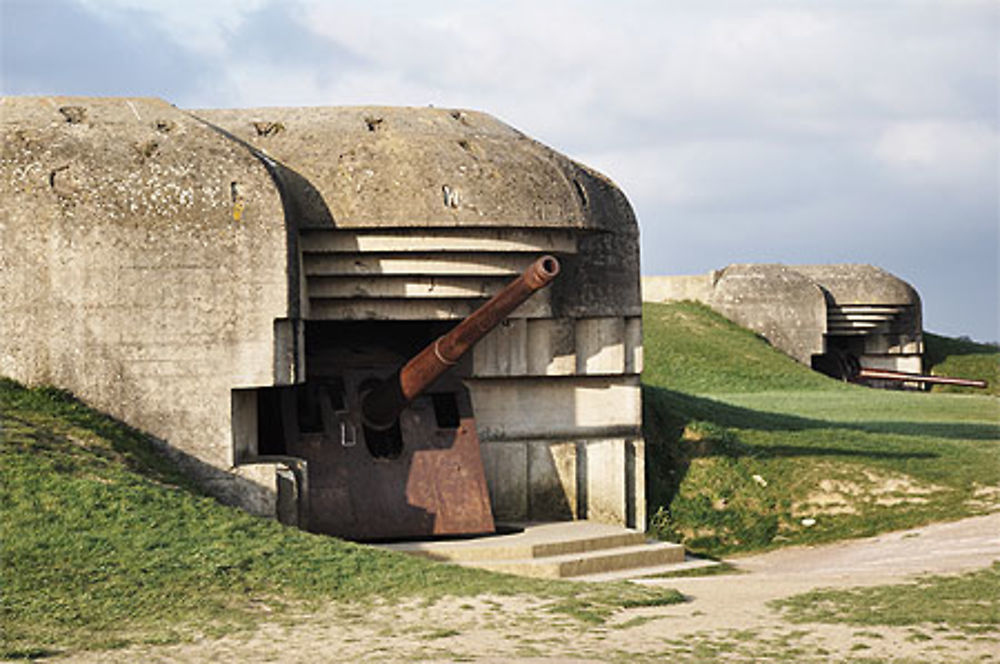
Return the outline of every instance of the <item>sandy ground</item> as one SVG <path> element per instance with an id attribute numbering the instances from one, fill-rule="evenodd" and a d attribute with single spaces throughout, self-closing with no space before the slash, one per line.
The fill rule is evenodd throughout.
<path id="1" fill-rule="evenodd" d="M 681 590 L 690 601 L 678 605 L 622 611 L 606 624 L 595 628 L 545 611 L 542 601 L 522 598 L 486 597 L 440 601 L 432 605 L 357 607 L 332 606 L 317 613 L 289 616 L 261 625 L 257 630 L 216 639 L 159 647 L 140 647 L 60 658 L 59 662 L 351 662 L 355 661 L 596 662 L 831 661 L 1000 662 L 1000 630 L 971 636 L 934 625 L 901 628 L 816 624 L 791 624 L 766 605 L 769 601 L 824 587 L 848 587 L 901 582 L 923 573 L 950 574 L 985 568 L 1000 558 L 1000 513 L 823 547 L 790 549 L 731 560 L 744 574 L 645 581 Z"/>

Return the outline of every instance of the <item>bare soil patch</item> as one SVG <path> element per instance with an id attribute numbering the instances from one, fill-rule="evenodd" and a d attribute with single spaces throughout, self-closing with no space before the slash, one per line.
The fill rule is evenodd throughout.
<path id="1" fill-rule="evenodd" d="M 822 587 L 851 587 L 902 582 L 921 574 L 954 574 L 983 568 L 1000 559 L 1000 512 L 994 514 L 822 547 L 787 549 L 730 561 L 745 574 L 645 581 L 679 589 L 691 599 L 687 604 L 623 610 L 603 625 L 594 626 L 543 610 L 542 601 L 524 597 L 481 597 L 395 605 L 356 606 L 330 605 L 318 611 L 285 615 L 252 631 L 174 645 L 134 647 L 122 650 L 77 654 L 59 661 L 88 662 L 191 662 L 214 661 L 276 662 L 406 661 L 545 662 L 759 661 L 763 659 L 816 662 L 856 660 L 906 662 L 1000 661 L 1000 631 L 971 635 L 938 626 L 860 628 L 851 625 L 789 624 L 767 602 Z"/>
<path id="2" fill-rule="evenodd" d="M 873 503 L 880 506 L 894 506 L 906 503 L 915 504 L 925 504 L 931 501 L 934 495 L 947 490 L 948 488 L 931 484 L 919 483 L 909 476 L 865 469 L 855 477 L 841 477 L 821 480 L 814 491 L 808 494 L 805 499 L 792 506 L 792 513 L 795 517 L 844 514 L 857 514 L 861 503 Z"/>

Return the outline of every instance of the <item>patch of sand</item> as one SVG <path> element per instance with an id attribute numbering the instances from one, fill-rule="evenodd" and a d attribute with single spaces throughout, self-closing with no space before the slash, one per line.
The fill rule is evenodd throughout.
<path id="1" fill-rule="evenodd" d="M 1000 487 L 990 486 L 978 486 L 975 490 L 972 499 L 966 503 L 973 507 L 989 511 L 1000 510 Z"/>
<path id="2" fill-rule="evenodd" d="M 872 502 L 880 506 L 892 506 L 905 503 L 927 503 L 933 494 L 946 490 L 941 486 L 920 483 L 905 475 L 880 473 L 866 469 L 858 478 L 825 478 L 818 483 L 816 489 L 802 501 L 793 505 L 791 512 L 794 517 L 814 517 L 823 515 L 852 514 L 858 513 L 858 503 Z"/>

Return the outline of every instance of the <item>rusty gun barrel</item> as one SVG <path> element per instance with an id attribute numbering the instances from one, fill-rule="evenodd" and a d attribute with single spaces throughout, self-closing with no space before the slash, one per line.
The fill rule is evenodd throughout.
<path id="1" fill-rule="evenodd" d="M 366 425 L 376 429 L 384 429 L 392 426 L 402 411 L 412 400 L 461 359 L 466 352 L 535 292 L 549 284 L 559 273 L 559 262 L 554 256 L 546 255 L 533 262 L 523 273 L 450 331 L 440 337 L 413 357 L 390 379 L 377 386 L 362 397 L 362 415 Z"/>
<path id="2" fill-rule="evenodd" d="M 860 368 L 857 374 L 858 379 L 873 379 L 903 382 L 920 382 L 930 384 L 952 385 L 976 388 L 986 388 L 989 384 L 984 380 L 971 379 L 908 373 L 888 370 L 868 368 Z"/>

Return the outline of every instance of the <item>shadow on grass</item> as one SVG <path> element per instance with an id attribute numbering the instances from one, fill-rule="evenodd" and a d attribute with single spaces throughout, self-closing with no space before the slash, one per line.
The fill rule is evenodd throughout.
<path id="1" fill-rule="evenodd" d="M 860 422 L 821 420 L 786 414 L 764 412 L 662 388 L 643 385 L 643 398 L 684 418 L 684 425 L 693 420 L 703 420 L 723 426 L 766 431 L 797 431 L 838 429 L 870 433 L 968 440 L 997 440 L 1000 436 L 1000 424 L 953 422 L 864 421 Z M 889 456 L 906 457 L 908 454 L 890 454 Z M 877 457 L 877 453 L 870 453 L 866 451 L 865 455 Z M 846 454 L 849 450 L 836 450 Z"/>
<path id="2" fill-rule="evenodd" d="M 914 450 L 887 450 L 863 446 L 797 445 L 753 445 L 745 442 L 729 428 L 775 432 L 790 432 L 839 429 L 872 433 L 951 437 L 997 439 L 996 427 L 972 424 L 933 424 L 926 426 L 892 422 L 832 422 L 791 415 L 762 412 L 662 388 L 643 385 L 644 436 L 647 442 L 647 496 L 650 505 L 671 506 L 694 458 L 725 457 L 735 459 L 744 457 L 767 458 L 792 457 L 843 457 L 882 460 L 932 459 L 941 456 L 934 452 Z M 708 424 L 692 439 L 681 440 L 686 428 L 694 422 Z"/>
<path id="3" fill-rule="evenodd" d="M 0 646 L 0 658 L 13 661 L 34 661 L 38 659 L 52 658 L 64 654 L 60 650 L 41 648 L 29 648 L 19 649 L 17 648 L 5 650 Z"/>
<path id="4" fill-rule="evenodd" d="M 894 422 L 868 422 L 866 423 L 833 423 L 834 427 L 873 433 L 919 436 L 964 440 L 995 440 L 1000 439 L 1000 425 L 977 423 L 922 422 L 916 423 Z M 828 422 L 826 428 L 831 428 Z"/>

